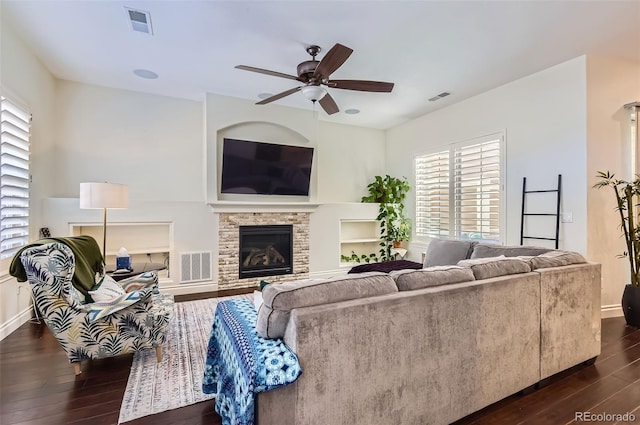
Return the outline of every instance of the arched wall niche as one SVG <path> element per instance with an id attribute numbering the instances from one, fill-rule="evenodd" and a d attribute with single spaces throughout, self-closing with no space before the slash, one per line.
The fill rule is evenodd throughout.
<path id="1" fill-rule="evenodd" d="M 296 131 L 286 126 L 270 122 L 258 121 L 245 121 L 222 128 L 217 131 L 215 151 L 216 149 L 215 162 L 216 171 L 214 174 L 216 179 L 215 184 L 216 199 L 222 201 L 249 201 L 253 202 L 260 201 L 267 203 L 274 202 L 309 202 L 316 199 L 317 187 L 317 149 L 314 153 L 309 196 L 248 195 L 240 194 L 220 194 L 220 186 L 222 166 L 222 151 L 224 138 L 228 138 L 260 142 L 309 147 L 317 147 L 308 138 Z"/>

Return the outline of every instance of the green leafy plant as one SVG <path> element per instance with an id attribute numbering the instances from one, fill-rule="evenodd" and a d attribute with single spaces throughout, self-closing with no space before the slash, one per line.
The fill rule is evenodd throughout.
<path id="1" fill-rule="evenodd" d="M 409 240 L 411 236 L 411 232 L 412 228 L 410 219 L 404 216 L 396 218 L 395 222 L 387 228 L 387 235 L 390 241 L 395 242 L 400 242 L 404 241 Z"/>
<path id="2" fill-rule="evenodd" d="M 363 254 L 359 256 L 353 251 L 351 251 L 351 256 L 341 255 L 341 260 L 345 262 L 352 262 L 359 263 L 363 262 L 367 263 L 374 262 L 378 262 L 378 256 L 374 253 L 368 254 Z"/>
<path id="3" fill-rule="evenodd" d="M 398 178 L 387 175 L 385 177 L 379 176 L 375 176 L 374 181 L 367 186 L 369 195 L 362 198 L 362 202 L 379 203 L 379 212 L 377 219 L 380 223 L 380 257 L 382 261 L 389 261 L 393 259 L 391 252 L 394 241 L 404 241 L 409 239 L 411 235 L 411 222 L 404 214 L 404 200 L 410 188 L 406 177 Z"/>
<path id="4" fill-rule="evenodd" d="M 639 207 L 640 203 L 640 178 L 630 181 L 617 179 L 613 173 L 599 171 L 596 176 L 601 180 L 593 186 L 596 188 L 611 187 L 615 194 L 617 205 L 615 208 L 619 213 L 620 221 L 620 227 L 625 238 L 626 246 L 626 251 L 619 256 L 628 258 L 630 267 L 631 282 L 631 286 L 636 287 L 640 287 L 640 222 L 638 214 L 634 209 Z"/>

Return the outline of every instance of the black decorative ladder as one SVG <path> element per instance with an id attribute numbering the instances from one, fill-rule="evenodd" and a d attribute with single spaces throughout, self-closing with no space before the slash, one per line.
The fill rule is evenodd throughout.
<path id="1" fill-rule="evenodd" d="M 522 201 L 522 210 L 520 236 L 520 245 L 523 245 L 524 239 L 528 239 L 547 240 L 555 242 L 555 248 L 558 249 L 559 245 L 560 212 L 561 190 L 561 181 L 562 177 L 559 173 L 557 183 L 557 189 L 545 190 L 538 190 L 526 191 L 526 177 L 523 178 Z M 526 216 L 552 216 L 556 218 L 555 223 L 555 238 L 551 238 L 528 236 L 524 236 L 524 222 Z M 525 213 L 525 203 L 526 195 L 533 193 L 556 193 L 556 213 Z"/>

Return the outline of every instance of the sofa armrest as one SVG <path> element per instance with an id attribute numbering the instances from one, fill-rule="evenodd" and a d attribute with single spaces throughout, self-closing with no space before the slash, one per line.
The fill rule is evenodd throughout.
<path id="1" fill-rule="evenodd" d="M 541 380 L 554 374 L 600 355 L 601 345 L 601 264 L 586 263 L 535 270 L 541 275 L 541 345 L 540 349 L 541 365 Z"/>

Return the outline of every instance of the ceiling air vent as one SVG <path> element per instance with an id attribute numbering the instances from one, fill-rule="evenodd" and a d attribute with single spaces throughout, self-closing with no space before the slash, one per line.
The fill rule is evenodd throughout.
<path id="1" fill-rule="evenodd" d="M 151 20 L 149 12 L 127 8 L 125 7 L 127 14 L 128 19 L 132 30 L 152 35 L 153 34 L 152 29 Z"/>
<path id="2" fill-rule="evenodd" d="M 447 92 L 443 92 L 429 99 L 428 100 L 432 102 L 440 99 L 450 95 L 452 93 Z"/>

